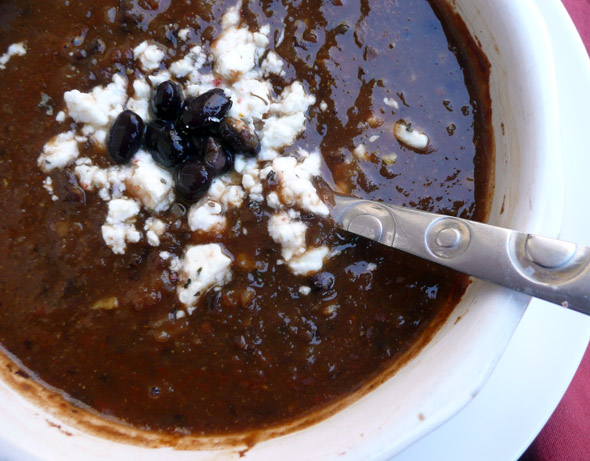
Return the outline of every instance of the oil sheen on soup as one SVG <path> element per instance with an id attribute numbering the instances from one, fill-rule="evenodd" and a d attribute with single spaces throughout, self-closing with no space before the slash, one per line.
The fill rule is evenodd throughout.
<path id="1" fill-rule="evenodd" d="M 407 0 L 270 0 L 230 1 L 113 0 L 63 1 L 0 1 L 0 131 L 0 343 L 31 376 L 59 391 L 74 404 L 143 429 L 168 433 L 225 434 L 279 425 L 325 407 L 357 391 L 396 365 L 437 319 L 444 318 L 466 289 L 466 277 L 336 229 L 329 220 L 329 207 L 316 188 L 318 175 L 334 190 L 364 198 L 469 218 L 484 220 L 490 186 L 491 147 L 485 67 L 463 29 L 438 2 Z"/>

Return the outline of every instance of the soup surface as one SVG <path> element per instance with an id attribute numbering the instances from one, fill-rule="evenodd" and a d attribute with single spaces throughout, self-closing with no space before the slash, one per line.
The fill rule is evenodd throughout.
<path id="1" fill-rule="evenodd" d="M 0 343 L 32 376 L 64 394 L 72 402 L 140 428 L 180 434 L 223 434 L 268 427 L 308 414 L 355 392 L 393 366 L 463 294 L 467 279 L 454 272 L 350 235 L 333 227 L 310 179 L 318 173 L 332 188 L 362 197 L 473 219 L 484 219 L 491 158 L 486 81 L 477 79 L 479 65 L 460 26 L 440 21 L 441 6 L 424 0 L 324 1 L 250 0 L 235 9 L 235 1 L 105 0 L 69 1 L 1 0 L 0 11 L 0 86 L 3 96 L 0 121 Z M 170 190 L 171 169 L 157 166 L 142 149 L 129 166 L 115 166 L 105 149 L 105 136 L 120 110 L 131 108 L 148 120 L 154 117 L 146 105 L 153 90 L 164 79 L 180 83 L 187 98 L 219 86 L 233 99 L 232 113 L 257 131 L 263 147 L 257 159 L 237 154 L 234 171 L 219 176 L 204 199 L 192 205 Z M 162 194 L 141 174 L 143 168 L 164 186 Z"/>

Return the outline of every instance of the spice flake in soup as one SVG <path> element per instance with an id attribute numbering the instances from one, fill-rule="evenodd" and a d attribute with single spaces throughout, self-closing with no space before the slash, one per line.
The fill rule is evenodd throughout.
<path id="1" fill-rule="evenodd" d="M 489 116 L 485 73 L 464 30 L 440 2 L 405 0 L 291 2 L 282 0 L 198 2 L 168 1 L 18 1 L 0 2 L 0 83 L 5 96 L 0 115 L 0 343 L 30 375 L 62 393 L 72 403 L 139 428 L 173 434 L 227 434 L 279 425 L 333 404 L 393 370 L 416 344 L 429 335 L 460 299 L 468 280 L 459 274 L 332 228 L 328 208 L 316 190 L 314 177 L 321 176 L 333 189 L 371 199 L 476 219 L 485 218 L 491 163 Z"/>

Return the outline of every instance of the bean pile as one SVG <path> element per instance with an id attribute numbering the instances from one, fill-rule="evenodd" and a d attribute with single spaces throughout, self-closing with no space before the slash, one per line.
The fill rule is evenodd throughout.
<path id="1" fill-rule="evenodd" d="M 146 124 L 139 115 L 130 110 L 123 111 L 116 119 L 110 129 L 107 140 L 107 151 L 114 162 L 118 164 L 127 164 L 138 150 L 143 146 L 161 166 L 174 170 L 175 185 L 176 191 L 180 198 L 190 203 L 198 201 L 207 191 L 214 177 L 231 170 L 235 155 L 242 154 L 255 157 L 261 149 L 258 136 L 242 119 L 225 116 L 233 104 L 231 100 L 220 88 L 210 90 L 196 97 L 190 97 L 183 101 L 182 91 L 179 85 L 171 81 L 165 81 L 158 86 L 152 95 L 150 107 L 155 119 Z"/>

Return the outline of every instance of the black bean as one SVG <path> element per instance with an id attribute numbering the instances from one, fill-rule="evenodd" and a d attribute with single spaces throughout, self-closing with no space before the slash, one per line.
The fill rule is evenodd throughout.
<path id="1" fill-rule="evenodd" d="M 333 288 L 335 280 L 334 275 L 328 272 L 321 272 L 311 276 L 309 280 L 311 285 L 315 290 L 322 291 L 327 291 Z"/>
<path id="2" fill-rule="evenodd" d="M 203 159 L 205 147 L 208 137 L 200 132 L 198 133 L 188 134 L 184 135 L 187 140 L 189 148 L 189 157 L 197 159 Z"/>
<path id="3" fill-rule="evenodd" d="M 119 164 L 127 164 L 139 149 L 141 145 L 144 131 L 144 123 L 139 115 L 129 110 L 125 110 L 118 116 L 109 130 L 107 142 L 107 148 L 108 152 L 114 161 Z"/>
<path id="4" fill-rule="evenodd" d="M 203 160 L 213 175 L 218 175 L 225 171 L 228 158 L 220 141 L 210 136 L 206 141 L 204 148 Z"/>
<path id="5" fill-rule="evenodd" d="M 189 151 L 188 142 L 174 129 L 174 125 L 170 122 L 159 120 L 150 122 L 147 126 L 144 143 L 145 147 L 149 151 L 156 162 L 166 167 L 172 167 L 182 162 L 187 158 Z"/>
<path id="6" fill-rule="evenodd" d="M 152 99 L 152 110 L 156 117 L 165 120 L 175 120 L 179 114 L 182 107 L 182 91 L 179 85 L 169 80 L 160 84 L 157 88 Z"/>
<path id="7" fill-rule="evenodd" d="M 160 120 L 155 120 L 148 123 L 146 127 L 143 142 L 144 146 L 150 153 L 153 151 L 157 151 L 158 147 L 158 141 L 161 131 L 174 128 L 172 123 Z"/>
<path id="8" fill-rule="evenodd" d="M 206 193 L 210 186 L 212 181 L 212 175 L 207 167 L 202 161 L 190 159 L 179 166 L 175 172 L 176 191 L 180 197 L 190 203 L 196 202 Z"/>
<path id="9" fill-rule="evenodd" d="M 234 155 L 230 152 L 226 150 L 225 149 L 226 159 L 226 163 L 225 167 L 222 171 L 222 173 L 226 173 L 232 170 L 234 166 Z"/>
<path id="10" fill-rule="evenodd" d="M 243 154 L 251 156 L 256 156 L 260 151 L 261 145 L 258 137 L 254 130 L 249 127 L 243 120 L 231 117 L 224 118 L 219 127 L 220 136 L 233 154 Z"/>
<path id="11" fill-rule="evenodd" d="M 178 122 L 181 130 L 185 130 L 189 132 L 217 125 L 223 118 L 232 105 L 231 99 L 226 95 L 222 89 L 217 88 L 209 91 L 197 97 L 187 99 L 183 105 L 181 113 Z"/>

